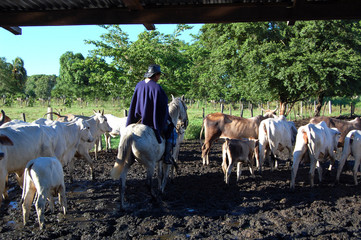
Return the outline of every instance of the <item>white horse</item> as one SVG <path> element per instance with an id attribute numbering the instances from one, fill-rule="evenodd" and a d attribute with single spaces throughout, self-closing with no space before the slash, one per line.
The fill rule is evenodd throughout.
<path id="1" fill-rule="evenodd" d="M 154 174 L 156 164 L 158 163 L 158 188 L 161 193 L 163 193 L 167 180 L 170 168 L 170 165 L 164 164 L 161 159 L 164 153 L 165 147 L 165 139 L 163 139 L 161 144 L 158 143 L 153 129 L 143 124 L 131 124 L 122 131 L 120 142 L 119 141 L 118 153 L 115 165 L 111 171 L 111 175 L 113 179 L 120 179 L 120 187 L 121 207 L 124 208 L 124 196 L 127 172 L 131 166 L 136 160 L 147 168 L 147 183 L 152 197 L 156 196 L 152 190 L 152 178 Z M 169 103 L 169 113 L 175 127 L 180 120 L 186 128 L 188 120 L 185 104 L 183 98 L 174 98 L 172 95 L 172 102 Z"/>

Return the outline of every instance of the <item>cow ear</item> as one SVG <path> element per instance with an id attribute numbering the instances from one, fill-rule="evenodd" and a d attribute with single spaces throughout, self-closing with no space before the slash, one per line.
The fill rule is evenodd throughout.
<path id="1" fill-rule="evenodd" d="M 96 114 L 97 113 L 93 108 L 93 113 Z"/>
<path id="2" fill-rule="evenodd" d="M 13 143 L 8 137 L 4 135 L 0 135 L 0 143 L 3 145 L 7 145 L 12 146 L 13 144 Z"/>
<path id="3" fill-rule="evenodd" d="M 104 108 L 101 113 L 102 116 L 104 116 Z"/>

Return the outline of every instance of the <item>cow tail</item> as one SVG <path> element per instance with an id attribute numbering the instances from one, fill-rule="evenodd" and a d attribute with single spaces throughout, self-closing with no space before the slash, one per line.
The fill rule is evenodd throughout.
<path id="1" fill-rule="evenodd" d="M 27 167 L 25 168 L 24 172 L 23 187 L 22 191 L 22 195 L 21 199 L 20 204 L 23 204 L 25 199 L 26 190 L 27 188 L 28 180 L 29 176 L 31 179 L 30 172 L 30 171 L 34 163 L 32 163 Z"/>
<path id="2" fill-rule="evenodd" d="M 351 153 L 351 147 L 353 140 L 353 136 L 355 132 L 355 130 L 351 130 L 347 135 L 345 138 L 344 143 L 342 154 L 340 159 L 340 163 L 341 162 L 347 159 L 347 158 Z"/>
<path id="3" fill-rule="evenodd" d="M 313 131 L 308 125 L 306 133 L 307 137 L 307 145 L 310 152 L 310 154 L 314 156 L 315 154 L 314 143 L 315 145 L 315 140 L 312 134 L 311 135 L 311 131 Z"/>
<path id="4" fill-rule="evenodd" d="M 203 120 L 201 129 L 200 134 L 199 141 L 200 139 L 200 143 L 201 149 L 203 144 L 202 141 L 202 136 L 205 123 L 206 119 L 205 117 Z"/>
<path id="5" fill-rule="evenodd" d="M 131 157 L 132 147 L 131 145 L 133 140 L 133 135 L 132 133 L 128 135 L 122 135 L 120 141 L 118 149 L 118 153 L 115 165 L 111 171 L 111 177 L 115 180 L 119 179 L 122 172 L 125 164 L 130 157 Z"/>

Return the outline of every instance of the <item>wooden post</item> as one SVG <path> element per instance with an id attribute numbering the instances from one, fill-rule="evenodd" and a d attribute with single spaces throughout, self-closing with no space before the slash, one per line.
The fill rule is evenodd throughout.
<path id="1" fill-rule="evenodd" d="M 229 108 L 229 115 L 232 115 L 232 105 L 230 105 Z"/>
<path id="2" fill-rule="evenodd" d="M 52 108 L 50 107 L 48 107 L 47 112 L 48 113 L 47 116 L 47 120 L 53 120 Z"/>
<path id="3" fill-rule="evenodd" d="M 202 116 L 204 120 L 205 117 L 205 108 L 203 106 L 202 111 Z"/>
<path id="4" fill-rule="evenodd" d="M 354 114 L 354 109 L 355 107 L 353 103 L 350 104 L 351 108 L 351 118 Z"/>
<path id="5" fill-rule="evenodd" d="M 240 113 L 240 117 L 243 117 L 244 106 L 242 102 L 240 102 L 240 110 L 241 108 Z"/>
<path id="6" fill-rule="evenodd" d="M 342 103 L 340 103 L 340 116 L 342 113 Z"/>
<path id="7" fill-rule="evenodd" d="M 124 109 L 124 117 L 127 117 L 128 116 L 127 111 L 128 110 Z"/>
<path id="8" fill-rule="evenodd" d="M 224 106 L 221 102 L 221 112 L 222 114 L 224 110 Z"/>
<path id="9" fill-rule="evenodd" d="M 332 106 L 331 99 L 328 103 L 329 107 L 329 113 L 331 116 L 332 112 Z"/>
<path id="10" fill-rule="evenodd" d="M 22 118 L 24 122 L 26 122 L 26 118 L 25 113 L 22 113 L 21 115 L 21 119 Z"/>
<path id="11" fill-rule="evenodd" d="M 251 117 L 253 117 L 253 104 L 251 102 L 250 105 Z"/>

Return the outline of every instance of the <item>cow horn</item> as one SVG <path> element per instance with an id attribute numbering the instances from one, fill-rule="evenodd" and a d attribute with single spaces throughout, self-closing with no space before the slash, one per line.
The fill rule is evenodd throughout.
<path id="1" fill-rule="evenodd" d="M 276 112 L 277 111 L 279 106 L 277 105 L 276 109 L 273 110 L 273 112 Z"/>
<path id="2" fill-rule="evenodd" d="M 0 119 L 0 126 L 4 123 L 5 119 L 5 113 L 2 109 L 1 112 L 2 115 Z"/>

